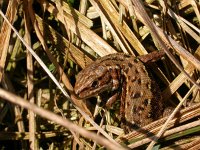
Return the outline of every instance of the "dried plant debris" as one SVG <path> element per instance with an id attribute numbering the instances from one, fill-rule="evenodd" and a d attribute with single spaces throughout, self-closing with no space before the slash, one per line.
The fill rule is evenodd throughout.
<path id="1" fill-rule="evenodd" d="M 41 1 L 15 0 L 10 1 L 2 0 L 0 4 L 1 11 L 0 20 L 0 79 L 1 83 L 0 94 L 1 99 L 0 104 L 0 149 L 94 149 L 105 148 L 112 149 L 119 148 L 123 149 L 134 148 L 150 149 L 153 147 L 163 149 L 173 148 L 194 149 L 199 145 L 199 115 L 200 86 L 199 82 L 200 60 L 200 15 L 199 11 L 200 1 L 196 0 L 159 1 L 153 0 L 97 0 L 85 0 L 77 1 L 73 0 L 61 1 L 45 0 Z M 144 65 L 149 73 L 149 80 L 154 79 L 159 88 L 162 103 L 164 114 L 157 120 L 141 127 L 137 127 L 132 123 L 133 129 L 127 133 L 121 125 L 124 117 L 120 117 L 122 113 L 122 105 L 136 102 L 123 102 L 123 96 L 129 92 L 114 89 L 118 85 L 125 86 L 124 82 L 130 80 L 124 80 L 119 68 L 124 64 L 114 66 L 108 61 L 110 67 L 105 74 L 92 84 L 93 89 L 103 85 L 106 79 L 113 88 L 89 98 L 82 99 L 75 94 L 74 89 L 78 73 L 99 58 L 114 53 L 124 53 L 128 56 L 134 56 L 135 61 L 144 61 L 153 60 L 153 62 Z M 158 52 L 163 53 L 159 60 L 154 61 L 152 55 Z M 115 94 L 119 94 L 114 102 L 106 101 Z M 3 13 L 11 24 L 9 25 L 3 17 Z M 11 26 L 22 36 L 21 40 Z M 107 108 L 107 103 L 113 104 Z M 126 75 L 125 68 L 123 74 Z M 90 88 L 86 90 L 90 92 Z"/>

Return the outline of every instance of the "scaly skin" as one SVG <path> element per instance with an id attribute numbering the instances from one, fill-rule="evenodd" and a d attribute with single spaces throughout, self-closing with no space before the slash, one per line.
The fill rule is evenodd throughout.
<path id="1" fill-rule="evenodd" d="M 123 54 L 118 53 L 108 55 L 96 60 L 95 62 L 88 66 L 80 72 L 77 76 L 77 80 L 74 88 L 75 92 L 79 97 L 84 99 L 95 96 L 105 91 L 110 91 L 112 95 L 107 104 L 109 107 L 119 96 L 121 99 L 121 106 L 120 111 L 123 123 L 123 128 L 127 131 L 131 131 L 131 125 L 143 126 L 148 124 L 162 116 L 162 112 L 163 108 L 162 103 L 162 99 L 160 94 L 160 90 L 153 79 L 149 77 L 149 73 L 141 60 L 145 60 L 145 57 L 138 58 L 130 56 Z"/>

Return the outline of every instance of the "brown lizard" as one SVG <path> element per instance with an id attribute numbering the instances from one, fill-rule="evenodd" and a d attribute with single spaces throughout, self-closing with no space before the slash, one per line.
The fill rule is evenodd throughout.
<path id="1" fill-rule="evenodd" d="M 147 55 L 136 57 L 120 53 L 112 54 L 103 57 L 98 59 L 93 63 L 89 65 L 84 69 L 77 75 L 76 83 L 74 88 L 75 92 L 79 97 L 84 99 L 95 96 L 101 93 L 109 90 L 112 95 L 108 100 L 106 106 L 110 107 L 115 100 L 119 97 L 121 97 L 121 103 L 120 112 L 122 119 L 123 127 L 126 131 L 131 129 L 131 125 L 143 126 L 148 124 L 162 116 L 163 108 L 163 104 L 160 91 L 157 85 L 150 75 L 145 66 L 145 63 L 148 63 L 150 61 L 154 61 L 154 57 L 160 57 L 165 53 L 164 52 L 154 52 Z"/>

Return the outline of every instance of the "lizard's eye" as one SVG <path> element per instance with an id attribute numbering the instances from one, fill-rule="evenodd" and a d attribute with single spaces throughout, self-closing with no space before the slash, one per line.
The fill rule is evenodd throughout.
<path id="1" fill-rule="evenodd" d="M 94 88 L 96 88 L 98 84 L 98 81 L 94 81 L 91 86 Z"/>

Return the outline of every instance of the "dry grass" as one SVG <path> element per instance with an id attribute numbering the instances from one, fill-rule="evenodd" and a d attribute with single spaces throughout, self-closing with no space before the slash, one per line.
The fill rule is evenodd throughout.
<path id="1" fill-rule="evenodd" d="M 2 0 L 0 4 L 1 10 L 12 25 L 23 39 L 19 39 L 5 20 L 2 13 L 0 17 L 0 78 L 2 87 L 0 91 L 0 113 L 0 149 L 7 149 L 97 149 L 105 147 L 111 149 L 124 149 L 118 144 L 131 148 L 153 149 L 151 147 L 162 149 L 196 149 L 200 142 L 199 132 L 200 128 L 198 118 L 200 114 L 199 105 L 200 95 L 198 82 L 200 66 L 200 32 L 199 28 L 200 24 L 200 0 L 159 1 L 151 0 L 142 1 L 142 5 L 139 0 L 108 0 L 54 1 Z M 74 95 L 73 90 L 76 74 L 83 68 L 97 58 L 112 53 L 121 52 L 136 56 L 144 55 L 157 50 L 164 50 L 166 54 L 163 59 L 155 63 L 151 69 L 157 78 L 158 83 L 162 91 L 162 95 L 166 105 L 170 104 L 175 110 L 169 117 L 165 117 L 142 128 L 125 135 L 120 127 L 119 112 L 119 103 L 115 104 L 112 109 L 106 110 L 102 105 L 101 98 L 89 104 L 88 100 L 80 100 Z"/>

